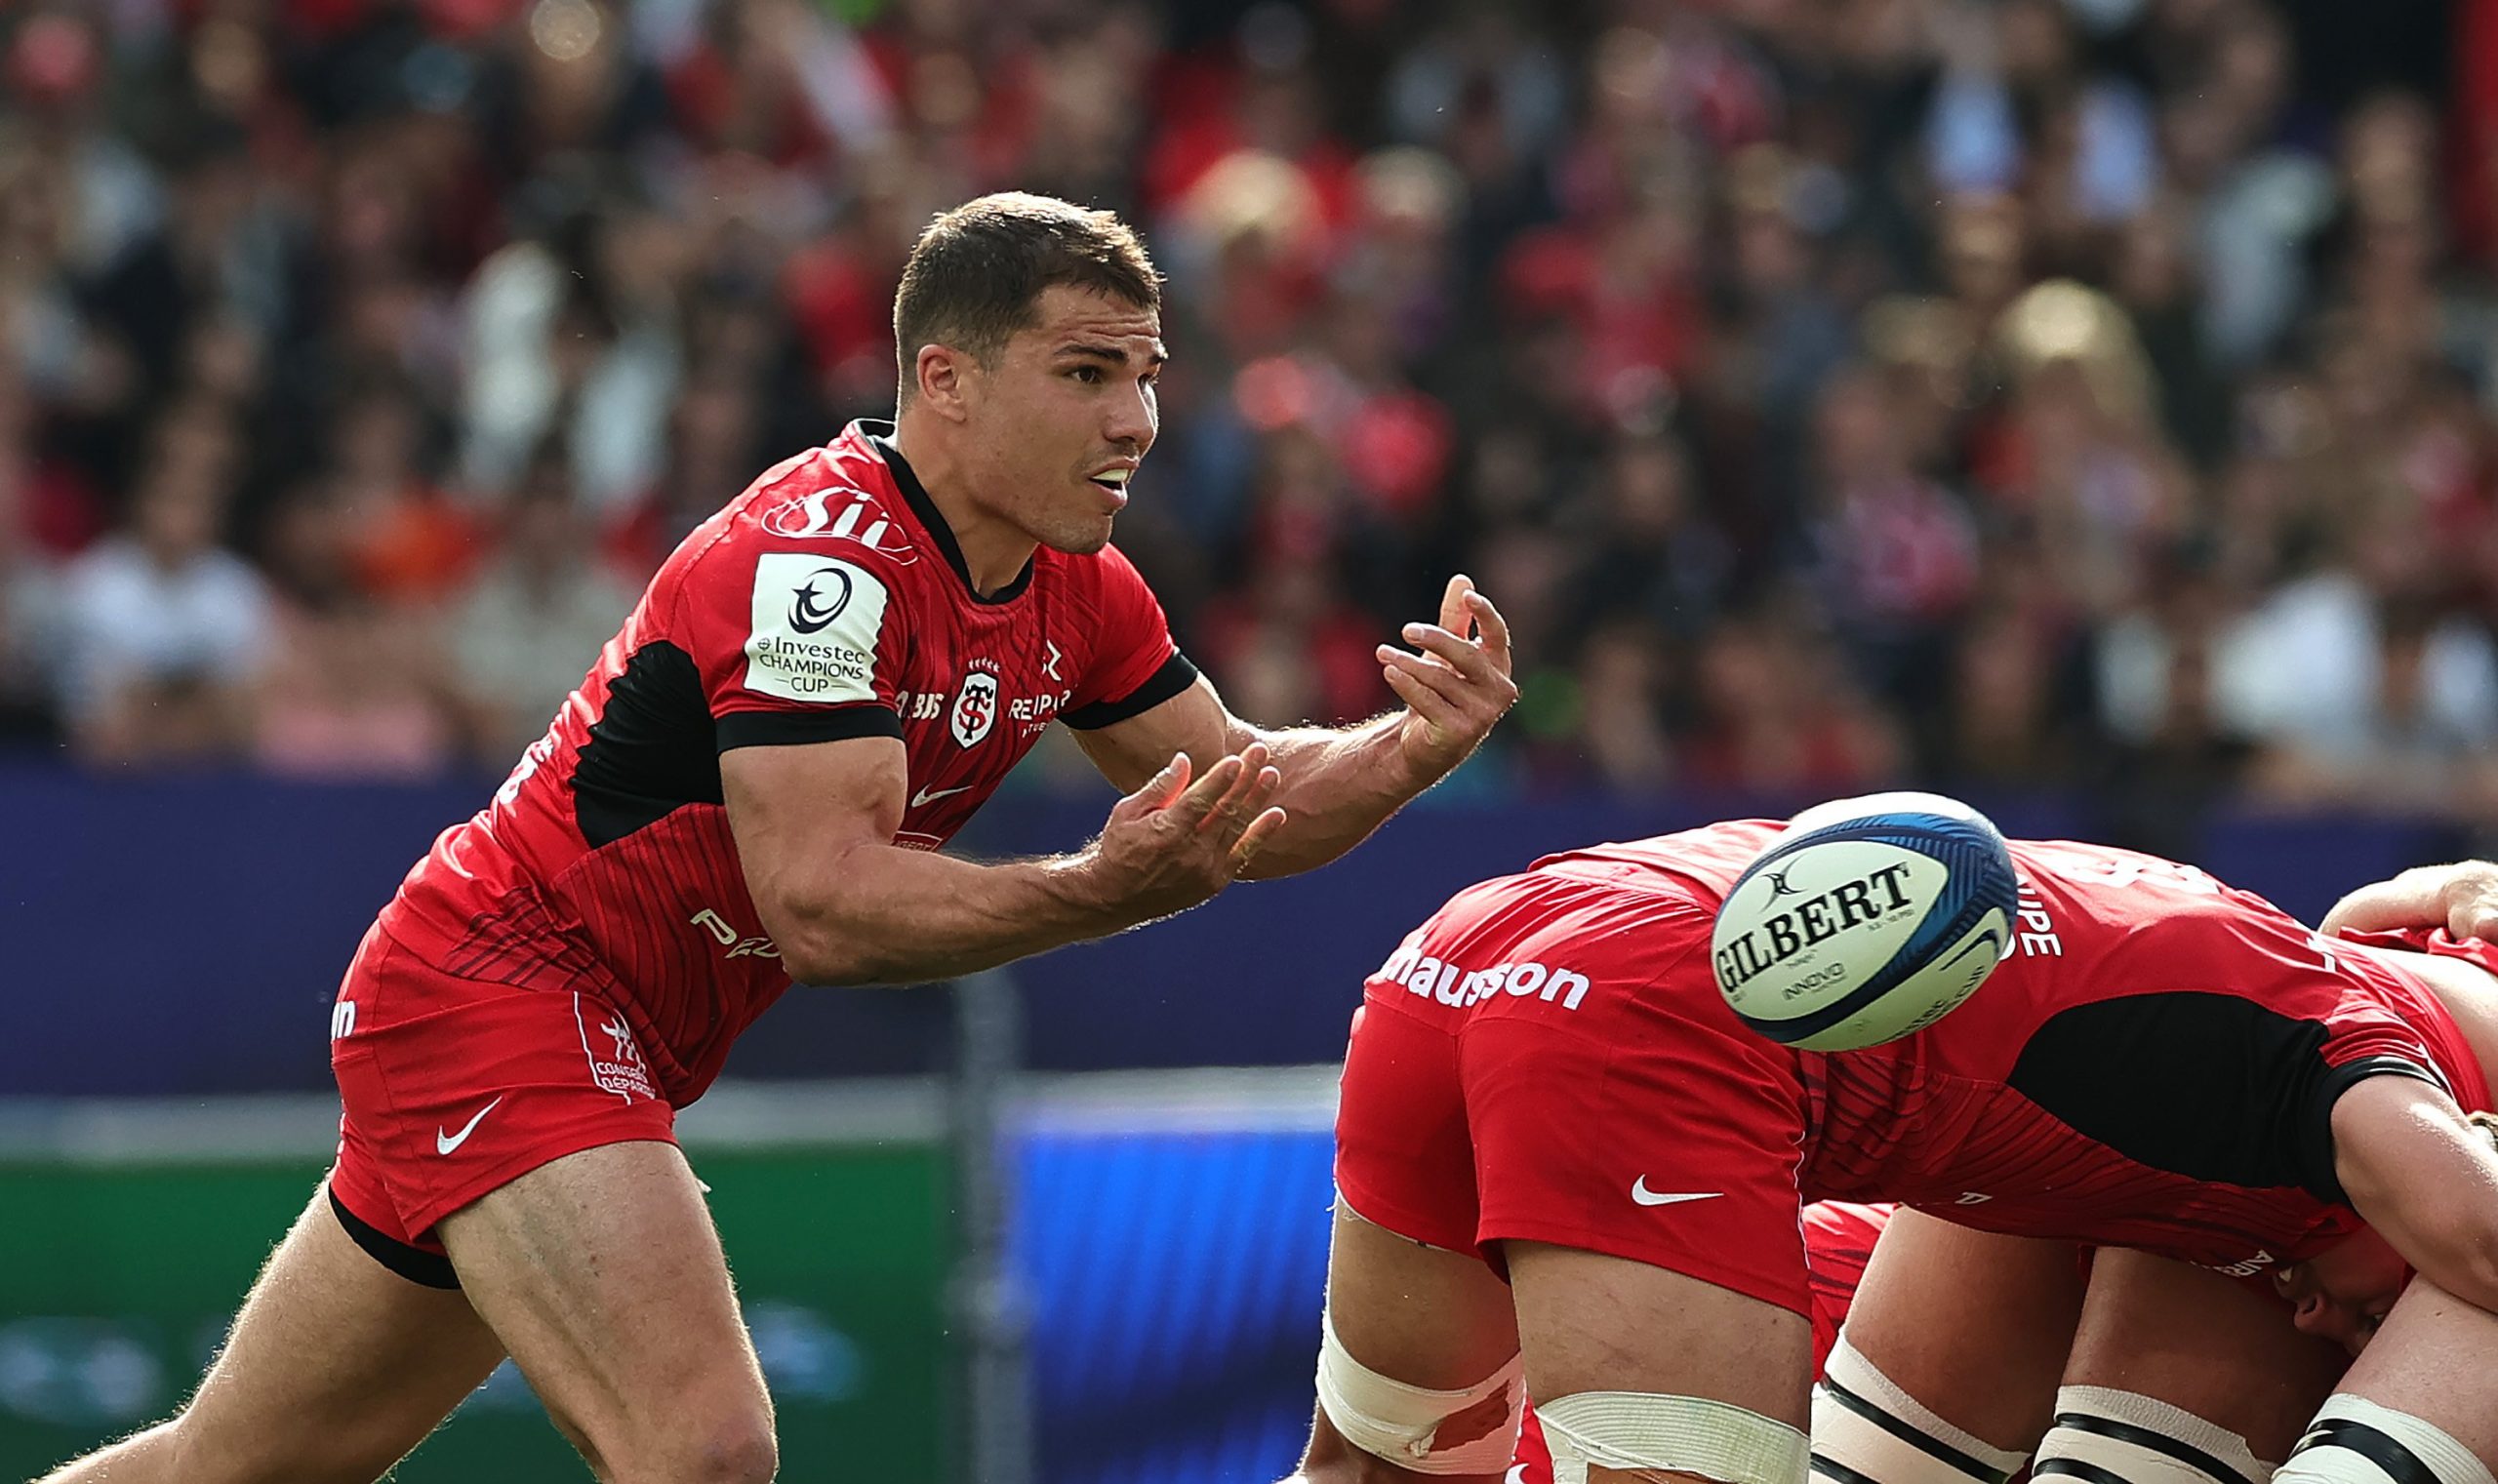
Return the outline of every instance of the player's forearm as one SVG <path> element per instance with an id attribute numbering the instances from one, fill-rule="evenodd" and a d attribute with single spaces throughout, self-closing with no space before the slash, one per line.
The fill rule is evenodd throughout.
<path id="1" fill-rule="evenodd" d="M 1286 811 L 1286 822 L 1268 842 L 1245 876 L 1270 879 L 1307 870 L 1332 862 L 1368 837 L 1399 808 L 1436 782 L 1436 776 L 1420 776 L 1406 757 L 1399 734 L 1401 712 L 1342 729 L 1245 730 L 1229 742 L 1234 750 L 1252 741 L 1265 742 L 1283 781 L 1274 803 Z"/>
<path id="2" fill-rule="evenodd" d="M 2482 860 L 2415 867 L 2387 880 L 2358 888 L 2340 900 L 2322 921 L 2326 933 L 2446 927 L 2454 937 L 2487 936 L 2498 929 L 2498 865 Z"/>
<path id="3" fill-rule="evenodd" d="M 851 852 L 831 885 L 783 895 L 771 915 L 777 945 L 793 981 L 818 984 L 913 983 L 958 977 L 1079 941 L 1106 936 L 1145 920 L 1133 906 L 1105 900 L 1089 879 L 1084 856 L 1067 856 L 1027 862 L 978 863 L 920 851 L 871 844 Z"/>

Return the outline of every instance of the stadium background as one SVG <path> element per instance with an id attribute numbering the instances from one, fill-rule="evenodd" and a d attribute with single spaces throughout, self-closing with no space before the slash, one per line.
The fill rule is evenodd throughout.
<path id="1" fill-rule="evenodd" d="M 1966 792 L 2020 833 L 2078 833 L 2181 855 L 2312 915 L 2346 884 L 2481 844 L 2498 813 L 2498 0 L 2377 7 L 2245 0 L 1631 0 L 1115 4 L 1081 0 L 13 0 L 0 8 L 0 1475 L 16 1476 L 171 1406 L 326 1152 L 325 1006 L 361 927 L 436 828 L 470 812 L 581 672 L 665 547 L 768 462 L 891 402 L 890 287 L 919 222 L 980 190 L 1020 185 L 1119 209 L 1145 228 L 1170 280 L 1164 434 L 1119 533 L 1237 710 L 1263 720 L 1355 718 L 1388 704 L 1367 650 L 1467 569 L 1516 626 L 1523 701 L 1480 758 L 1344 864 L 954 991 L 795 994 L 688 1121 L 784 1411 L 788 1477 L 1261 1481 L 1287 1467 L 1306 1415 L 1324 1231 L 1327 1078 L 1361 974 L 1451 888 L 1552 847 L 1909 781 Z M 569 1477 L 523 1386 L 500 1377 L 401 1472 L 418 1483 Z M 1108 802 L 1070 749 L 1043 749 L 965 843 L 984 852 L 1069 847 Z"/>

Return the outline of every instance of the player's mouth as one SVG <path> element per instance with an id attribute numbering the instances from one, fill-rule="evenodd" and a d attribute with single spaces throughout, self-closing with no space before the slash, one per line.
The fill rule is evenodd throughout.
<path id="1" fill-rule="evenodd" d="M 1128 500 L 1126 487 L 1137 466 L 1135 462 L 1122 462 L 1087 476 L 1088 482 L 1107 493 L 1110 497 L 1112 512 L 1123 508 Z"/>

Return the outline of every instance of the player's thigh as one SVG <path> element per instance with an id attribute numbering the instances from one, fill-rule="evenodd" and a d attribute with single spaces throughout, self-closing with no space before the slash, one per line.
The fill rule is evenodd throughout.
<path id="1" fill-rule="evenodd" d="M 2107 1249 L 2097 1254 L 2064 1383 L 2145 1397 L 2175 1407 L 2242 1440 L 2255 1459 L 2276 1463 L 2284 1458 L 2350 1360 L 2338 1345 L 2296 1332 L 2290 1306 L 2254 1285 L 2203 1267 L 2128 1250 Z"/>
<path id="2" fill-rule="evenodd" d="M 2487 1468 L 2498 1468 L 2498 1318 L 2420 1279 L 2413 1280 L 2339 1384 L 2319 1427 L 2330 1425 L 2329 1413 L 2347 1411 L 2345 1397 L 2362 1398 L 2398 1416 L 2359 1419 L 2393 1437 L 2433 1469 L 2439 1484 L 2460 1484 L 2469 1471 L 2433 1437 L 2420 1437 L 2413 1423 L 2438 1430 Z M 2312 1439 L 2293 1466 L 2314 1466 L 2316 1444 Z M 2357 1477 L 2349 1467 L 2337 1467 L 2323 1476 L 2337 1478 Z"/>
<path id="3" fill-rule="evenodd" d="M 1621 1391 L 1695 1397 L 1726 1403 L 1800 1428 L 1805 1425 L 1811 1366 L 1811 1327 L 1805 1315 L 1689 1275 L 1639 1262 L 1550 1244 L 1512 1241 L 1506 1246 L 1529 1394 L 1541 1400 L 1587 1392 Z"/>
<path id="4" fill-rule="evenodd" d="M 173 1428 L 175 1477 L 206 1484 L 222 1479 L 370 1482 L 410 1450 L 502 1361 L 504 1349 L 459 1291 L 423 1286 L 391 1272 L 355 1245 L 333 1213 L 325 1190 L 312 1201 L 269 1260 L 239 1312 L 222 1352 Z"/>
<path id="5" fill-rule="evenodd" d="M 1512 1285 L 1527 1385 L 1556 1457 L 1613 1458 L 1623 1466 L 1592 1463 L 1584 1476 L 1592 1484 L 1645 1484 L 1649 1481 L 1740 1478 L 1744 1484 L 1776 1484 L 1771 1476 L 1801 1478 L 1812 1351 L 1811 1324 L 1803 1314 L 1690 1275 L 1632 1260 L 1537 1242 L 1510 1241 L 1504 1247 Z M 1580 1427 L 1576 1445 L 1563 1431 L 1567 1411 L 1600 1393 L 1626 1393 L 1605 1403 L 1602 1427 Z M 1793 1460 L 1769 1461 L 1792 1446 Z"/>
<path id="6" fill-rule="evenodd" d="M 1892 1384 L 1947 1422 L 1997 1448 L 2028 1452 L 2050 1425 L 2055 1391 L 2083 1307 L 2083 1282 L 2075 1244 L 1978 1231 L 1904 1208 L 1885 1226 L 1848 1310 L 1842 1342 Z"/>
<path id="7" fill-rule="evenodd" d="M 1322 1365 L 1347 1363 L 1398 1385 L 1441 1392 L 1463 1392 L 1504 1376 L 1500 1388 L 1459 1409 L 1430 1430 L 1432 1447 L 1443 1450 L 1512 1430 L 1520 1398 L 1514 1381 L 1504 1377 L 1520 1348 L 1508 1287 L 1474 1255 L 1426 1245 L 1364 1219 L 1339 1200 L 1334 1218 L 1327 1282 L 1328 1324 L 1345 1354 L 1322 1359 Z M 1414 1479 L 1497 1481 L 1505 1469 L 1497 1465 L 1470 1475 L 1409 1471 L 1348 1441 L 1323 1396 L 1298 1480 L 1373 1484 Z M 1363 1405 L 1358 1398 L 1341 1396 L 1335 1405 Z"/>
<path id="8" fill-rule="evenodd" d="M 601 1145 L 544 1164 L 451 1215 L 436 1229 L 473 1304 L 507 1348 L 541 1397 L 605 1474 L 634 1478 L 699 1457 L 709 1469 L 724 1453 L 747 1459 L 749 1472 L 770 1471 L 752 1460 L 770 1450 L 770 1411 L 759 1367 L 737 1305 L 723 1252 L 700 1188 L 680 1150 L 671 1143 L 643 1141 Z"/>

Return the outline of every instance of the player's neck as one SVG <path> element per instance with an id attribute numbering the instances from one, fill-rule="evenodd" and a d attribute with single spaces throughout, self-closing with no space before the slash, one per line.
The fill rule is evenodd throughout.
<path id="1" fill-rule="evenodd" d="M 971 495 L 969 472 L 943 438 L 907 408 L 897 417 L 894 442 L 947 527 L 962 557 L 971 585 L 983 597 L 992 596 L 1015 582 L 1034 553 L 1038 542 L 1028 534 L 982 506 Z"/>

